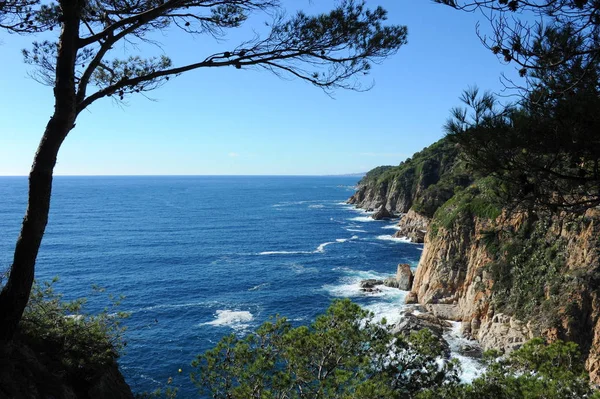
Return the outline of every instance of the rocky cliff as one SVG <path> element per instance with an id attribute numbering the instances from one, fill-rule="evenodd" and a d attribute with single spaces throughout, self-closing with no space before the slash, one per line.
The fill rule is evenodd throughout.
<path id="1" fill-rule="evenodd" d="M 399 230 L 393 235 L 396 237 L 410 239 L 411 242 L 418 243 L 423 243 L 427 230 L 430 218 L 427 217 L 418 213 L 412 209 L 410 209 L 406 214 L 402 216 L 397 226 Z"/>
<path id="2" fill-rule="evenodd" d="M 498 207 L 493 197 L 493 178 L 469 178 L 454 147 L 442 140 L 394 168 L 387 167 L 361 181 L 356 194 L 348 201 L 366 209 L 384 206 L 392 211 L 405 213 L 400 220 L 398 236 L 405 236 L 416 242 L 424 241 L 425 245 L 410 296 L 435 315 L 462 322 L 464 334 L 478 340 L 485 349 L 512 350 L 535 336 L 575 341 L 587 356 L 587 367 L 594 382 L 600 384 L 600 210 L 594 209 L 580 216 L 508 212 Z"/>
<path id="3" fill-rule="evenodd" d="M 590 210 L 585 215 L 576 217 L 521 214 L 503 220 L 504 215 L 492 220 L 466 212 L 461 213 L 448 224 L 441 224 L 439 214 L 434 217 L 425 240 L 424 252 L 416 272 L 413 290 L 419 302 L 435 314 L 443 310 L 448 317 L 463 322 L 463 333 L 480 341 L 484 349 L 512 350 L 533 337 L 543 336 L 551 340 L 559 339 L 577 342 L 587 357 L 586 365 L 594 382 L 600 384 L 600 210 Z M 444 215 L 452 211 L 445 206 L 438 211 Z"/>
<path id="4" fill-rule="evenodd" d="M 394 213 L 406 213 L 412 208 L 419 213 L 429 217 L 433 216 L 435 209 L 452 197 L 455 186 L 463 187 L 469 184 L 471 179 L 458 159 L 458 149 L 447 140 L 443 139 L 415 154 L 398 166 L 393 167 L 389 166 L 376 168 L 369 172 L 359 183 L 357 191 L 349 200 L 350 203 L 367 210 L 375 210 L 384 207 Z"/>

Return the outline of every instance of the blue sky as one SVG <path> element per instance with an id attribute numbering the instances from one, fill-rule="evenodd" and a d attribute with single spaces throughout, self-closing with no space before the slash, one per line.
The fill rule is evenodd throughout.
<path id="1" fill-rule="evenodd" d="M 427 0 L 366 0 L 371 7 L 381 5 L 389 11 L 389 23 L 406 25 L 409 31 L 408 42 L 395 56 L 376 66 L 365 83 L 375 82 L 375 86 L 368 92 L 336 91 L 333 100 L 319 89 L 299 80 L 283 80 L 266 72 L 230 68 L 193 71 L 171 80 L 166 86 L 149 94 L 153 102 L 141 96 L 131 98 L 124 107 L 107 98 L 97 102 L 81 114 L 74 129 L 62 146 L 56 170 L 56 175 L 132 175 L 335 174 L 364 172 L 381 164 L 396 164 L 442 137 L 442 126 L 463 89 L 476 83 L 481 89 L 501 90 L 500 73 L 512 74 L 512 67 L 503 65 L 481 45 L 475 33 L 475 24 L 482 16 L 458 12 Z M 27 175 L 42 130 L 53 110 L 52 90 L 32 80 L 26 72 L 31 69 L 23 64 L 20 50 L 29 46 L 32 38 L 1 33 L 0 38 L 0 56 L 2 68 L 0 85 L 0 175 Z M 246 31 L 239 30 L 230 39 L 219 44 L 208 38 L 191 39 L 170 33 L 160 37 L 164 49 L 176 65 L 211 50 L 222 51 L 235 46 Z M 327 0 L 288 0 L 289 9 L 302 8 L 308 13 L 324 10 L 335 2 Z"/>

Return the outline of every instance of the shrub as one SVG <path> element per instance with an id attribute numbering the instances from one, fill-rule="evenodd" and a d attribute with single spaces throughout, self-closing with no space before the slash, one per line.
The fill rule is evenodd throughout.
<path id="1" fill-rule="evenodd" d="M 116 298 L 109 296 L 112 304 L 97 315 L 90 315 L 82 312 L 86 299 L 79 299 L 72 301 L 63 301 L 63 296 L 55 292 L 53 286 L 57 279 L 47 282 L 35 283 L 27 306 L 20 324 L 18 339 L 39 353 L 43 353 L 53 359 L 57 359 L 62 367 L 67 373 L 86 379 L 116 360 L 126 343 L 123 339 L 124 328 L 120 322 L 129 315 L 116 310 L 122 298 Z M 95 288 L 96 293 L 104 290 Z"/>
<path id="2" fill-rule="evenodd" d="M 421 389 L 448 384 L 457 384 L 459 367 L 455 361 L 439 361 L 443 351 L 439 340 L 426 329 L 405 337 L 391 332 L 391 327 L 384 322 L 374 322 L 372 313 L 362 309 L 348 300 L 336 300 L 327 311 L 309 326 L 292 327 L 285 318 L 277 318 L 265 323 L 254 333 L 242 338 L 231 335 L 222 339 L 215 348 L 198 357 L 192 365 L 197 369 L 192 375 L 193 380 L 202 392 L 215 399 L 312 398 L 326 399 L 341 398 L 412 398 Z"/>

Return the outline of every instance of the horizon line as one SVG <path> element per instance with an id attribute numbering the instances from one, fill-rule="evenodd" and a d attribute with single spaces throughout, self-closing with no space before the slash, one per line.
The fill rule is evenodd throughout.
<path id="1" fill-rule="evenodd" d="M 347 176 L 349 177 L 363 175 L 367 172 L 358 172 L 356 173 L 323 174 L 101 174 L 79 175 L 61 174 L 53 175 L 53 177 L 326 177 Z M 29 175 L 0 175 L 0 177 L 29 177 Z"/>

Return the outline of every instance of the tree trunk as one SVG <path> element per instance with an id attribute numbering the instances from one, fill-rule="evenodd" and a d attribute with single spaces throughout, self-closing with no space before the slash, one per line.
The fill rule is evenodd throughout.
<path id="1" fill-rule="evenodd" d="M 29 187 L 28 206 L 22 225 L 21 231 L 16 244 L 13 261 L 7 283 L 0 294 L 0 341 L 12 340 L 28 301 L 34 277 L 36 259 L 46 227 L 50 206 L 53 172 L 60 146 L 74 125 L 77 106 L 75 96 L 75 62 L 78 49 L 80 1 L 64 0 L 60 2 L 63 15 L 63 24 L 59 42 L 56 67 L 56 80 L 54 89 L 55 103 L 54 113 L 47 125 L 37 150 L 29 176 Z"/>

